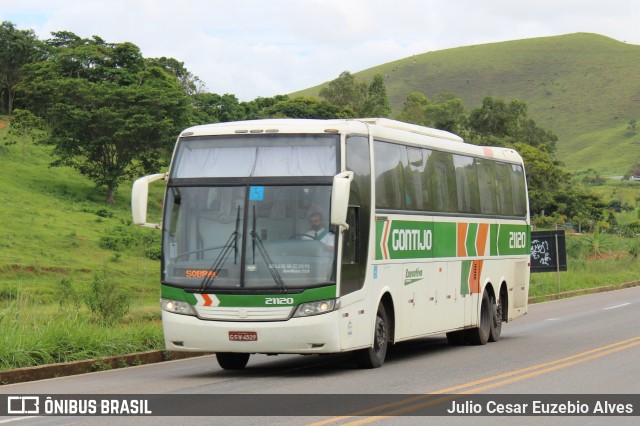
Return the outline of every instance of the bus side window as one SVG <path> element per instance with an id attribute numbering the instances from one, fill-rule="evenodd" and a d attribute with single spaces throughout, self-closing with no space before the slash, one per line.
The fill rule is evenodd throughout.
<path id="1" fill-rule="evenodd" d="M 359 263 L 360 257 L 358 246 L 358 241 L 360 237 L 359 216 L 360 208 L 356 206 L 349 206 L 347 213 L 347 224 L 349 225 L 349 229 L 343 233 L 343 249 L 342 264 L 355 264 Z"/>

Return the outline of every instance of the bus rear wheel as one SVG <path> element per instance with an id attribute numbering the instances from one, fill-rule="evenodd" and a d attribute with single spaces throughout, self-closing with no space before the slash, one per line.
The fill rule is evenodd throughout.
<path id="1" fill-rule="evenodd" d="M 250 355 L 249 353 L 226 353 L 216 353 L 217 360 L 220 367 L 226 370 L 239 370 L 244 369 L 248 362 Z"/>
<path id="2" fill-rule="evenodd" d="M 480 312 L 480 317 L 478 327 L 473 329 L 468 330 L 467 338 L 471 344 L 478 345 L 484 345 L 488 342 L 491 331 L 491 323 L 493 318 L 489 294 L 485 291 L 482 296 Z"/>
<path id="3" fill-rule="evenodd" d="M 384 306 L 381 302 L 377 311 L 374 332 L 374 341 L 372 347 L 355 351 L 354 355 L 357 363 L 362 368 L 378 368 L 383 364 L 386 356 L 388 345 L 389 336 L 387 316 Z"/>
<path id="4" fill-rule="evenodd" d="M 502 299 L 499 303 L 492 296 L 490 300 L 491 310 L 490 332 L 489 339 L 490 342 L 496 342 L 500 339 L 502 324 L 502 314 L 503 310 L 502 305 Z"/>

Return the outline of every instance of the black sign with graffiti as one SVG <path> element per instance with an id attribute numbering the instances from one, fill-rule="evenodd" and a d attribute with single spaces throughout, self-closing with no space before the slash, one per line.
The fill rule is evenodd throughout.
<path id="1" fill-rule="evenodd" d="M 564 231 L 533 231 L 531 234 L 531 272 L 544 272 L 567 271 L 565 236 Z"/>

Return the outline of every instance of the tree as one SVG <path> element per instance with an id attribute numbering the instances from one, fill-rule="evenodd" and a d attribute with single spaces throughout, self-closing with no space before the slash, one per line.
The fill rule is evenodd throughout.
<path id="1" fill-rule="evenodd" d="M 277 95 L 273 97 L 259 97 L 251 101 L 247 102 L 243 102 L 241 105 L 245 112 L 245 119 L 249 120 L 265 118 L 268 117 L 267 110 L 275 105 L 280 102 L 288 100 L 290 98 L 286 95 Z"/>
<path id="2" fill-rule="evenodd" d="M 491 135 L 497 137 L 504 137 L 514 134 L 520 120 L 526 116 L 526 105 L 519 101 L 515 100 L 508 104 L 503 99 L 495 99 L 491 97 L 485 97 L 482 102 L 482 106 L 471 111 L 469 118 L 469 127 L 474 131 L 481 136 L 486 136 Z"/>
<path id="3" fill-rule="evenodd" d="M 51 135 L 45 142 L 54 146 L 53 153 L 56 158 L 51 166 L 70 166 L 100 185 L 107 188 L 106 201 L 112 204 L 117 187 L 126 179 L 156 170 L 161 162 L 161 154 L 168 153 L 179 129 L 185 126 L 188 99 L 175 76 L 167 73 L 163 68 L 145 62 L 138 47 L 130 43 L 110 44 L 95 36 L 91 39 L 82 39 L 69 32 L 54 33 L 54 38 L 47 42 L 48 50 L 42 59 L 31 67 L 29 77 L 24 84 L 25 90 L 40 103 L 33 107 L 48 120 Z"/>
<path id="4" fill-rule="evenodd" d="M 147 66 L 157 66 L 162 68 L 169 74 L 175 77 L 186 94 L 193 95 L 204 94 L 203 88 L 205 84 L 199 78 L 191 73 L 184 65 L 184 63 L 172 58 L 160 57 L 162 58 L 154 58 L 146 59 Z"/>
<path id="5" fill-rule="evenodd" d="M 519 143 L 514 146 L 523 158 L 526 170 L 530 204 L 530 209 L 532 213 L 540 213 L 545 211 L 549 214 L 556 210 L 555 207 L 554 194 L 558 192 L 568 181 L 568 175 L 556 166 L 550 154 L 542 151 L 539 149 L 523 143 Z M 566 214 L 570 217 L 574 216 Z"/>
<path id="6" fill-rule="evenodd" d="M 468 128 L 470 136 L 470 140 L 474 143 L 482 145 L 493 145 L 508 146 L 519 142 L 523 142 L 531 146 L 537 147 L 546 152 L 553 154 L 556 149 L 557 136 L 547 130 L 538 127 L 534 120 L 527 118 L 527 107 L 525 103 L 514 99 L 508 103 L 502 99 L 495 99 L 487 96 L 483 101 L 482 106 L 471 111 L 468 120 Z"/>
<path id="7" fill-rule="evenodd" d="M 364 117 L 387 117 L 391 111 L 391 108 L 389 104 L 383 78 L 381 74 L 376 74 L 368 88 L 366 100 L 364 100 L 362 115 Z"/>
<path id="8" fill-rule="evenodd" d="M 191 124 L 199 124 L 235 121 L 244 119 L 246 114 L 245 110 L 238 100 L 235 95 L 229 94 L 220 95 L 211 93 L 197 93 L 191 97 L 192 101 Z"/>
<path id="9" fill-rule="evenodd" d="M 454 95 L 447 93 L 439 95 L 434 102 L 430 103 L 425 107 L 426 125 L 439 129 L 449 131 L 455 133 L 461 133 L 466 126 L 466 110 L 463 101 Z"/>
<path id="10" fill-rule="evenodd" d="M 318 119 L 345 118 L 355 118 L 355 113 L 349 108 L 336 106 L 330 103 L 312 98 L 297 97 L 293 99 L 289 99 L 281 101 L 266 109 L 266 118 L 295 118 Z"/>
<path id="11" fill-rule="evenodd" d="M 5 110 L 8 115 L 12 115 L 13 111 L 13 106 L 16 95 L 16 89 L 23 77 L 24 73 L 23 69 L 25 65 L 31 62 L 34 58 L 37 51 L 38 41 L 33 30 L 17 30 L 12 22 L 5 21 L 0 24 L 0 95 L 0 110 Z"/>
<path id="12" fill-rule="evenodd" d="M 10 122 L 7 134 L 7 136 L 21 141 L 22 147 L 22 152 L 23 160 L 26 160 L 26 147 L 29 142 L 34 143 L 42 141 L 45 135 L 44 130 L 45 125 L 43 121 L 40 117 L 36 116 L 29 111 L 20 109 L 14 109 L 14 115 Z"/>
<path id="13" fill-rule="evenodd" d="M 334 105 L 344 108 L 350 108 L 359 115 L 363 112 L 364 104 L 368 90 L 367 84 L 356 80 L 355 76 L 348 71 L 344 71 L 336 79 L 329 82 L 328 86 L 320 89 L 319 97 Z"/>
<path id="14" fill-rule="evenodd" d="M 419 125 L 426 125 L 426 108 L 429 104 L 429 99 L 423 94 L 419 92 L 410 92 L 407 96 L 402 110 L 397 118 L 401 121 Z"/>

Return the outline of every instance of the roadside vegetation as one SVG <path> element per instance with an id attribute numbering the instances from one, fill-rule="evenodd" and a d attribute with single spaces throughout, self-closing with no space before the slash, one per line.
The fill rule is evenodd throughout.
<path id="1" fill-rule="evenodd" d="M 636 237 L 628 237 L 602 233 L 598 235 L 592 234 L 566 235 L 567 261 L 567 271 L 559 273 L 559 280 L 556 272 L 535 273 L 531 274 L 530 289 L 530 297 L 536 297 L 556 294 L 578 290 L 619 285 L 640 280 L 640 260 L 638 256 L 640 252 L 640 243 Z"/>
<path id="2" fill-rule="evenodd" d="M 640 232 L 640 183 L 604 178 L 591 168 L 570 176 L 557 157 L 559 138 L 529 117 L 525 102 L 488 97 L 485 91 L 477 94 L 479 106 L 469 111 L 455 93 L 438 93 L 430 99 L 422 92 L 405 92 L 404 104 L 394 112 L 384 86 L 390 79 L 378 73 L 365 82 L 346 71 L 319 91 L 318 98 L 281 95 L 241 103 L 234 95 L 206 93 L 200 80 L 173 58 L 143 58 L 138 48 L 130 43 L 108 43 L 97 36 L 87 40 L 65 31 L 53 33 L 51 40 L 37 40 L 33 31 L 16 29 L 11 23 L 3 22 L 0 31 L 0 112 L 0 148 L 0 370 L 163 348 L 159 306 L 160 232 L 131 225 L 129 189 L 136 175 L 165 171 L 177 132 L 188 125 L 273 117 L 318 118 L 389 117 L 455 132 L 475 144 L 513 147 L 522 154 L 527 171 L 533 220 L 538 229 L 564 227 L 573 235 L 568 236 L 569 271 L 561 273 L 559 287 L 555 273 L 533 274 L 531 296 L 632 281 L 640 278 L 640 245 L 635 241 Z M 149 221 L 160 222 L 163 193 L 162 185 L 151 186 Z M 633 119 L 620 134 L 626 144 L 637 143 Z M 640 167 L 632 166 L 626 174 L 640 173 Z"/>
<path id="3" fill-rule="evenodd" d="M 2 256 L 0 267 L 0 370 L 60 362 L 102 357 L 163 348 L 158 298 L 160 236 L 157 230 L 139 228 L 131 225 L 128 193 L 117 193 L 113 204 L 105 204 L 102 194 L 90 180 L 65 167 L 47 168 L 50 147 L 28 142 L 24 144 L 0 144 L 0 162 L 3 171 L 0 175 L 0 252 Z M 584 225 L 584 234 L 567 236 L 569 271 L 560 273 L 560 290 L 555 273 L 532 274 L 530 296 L 537 296 L 585 288 L 613 285 L 636 280 L 640 277 L 640 242 L 635 237 L 633 224 L 640 214 L 635 202 L 635 182 L 605 180 L 602 184 L 591 188 L 619 198 L 604 199 L 608 204 L 625 206 L 613 215 L 620 222 L 615 230 L 603 223 L 598 233 L 588 232 L 590 225 Z M 575 224 L 558 216 L 539 218 L 539 227 L 566 227 L 569 234 L 575 233 Z M 159 220 L 163 189 L 159 186 L 152 188 L 150 210 L 151 220 Z M 0 119 L 0 136 L 6 133 L 5 120 Z"/>
<path id="4" fill-rule="evenodd" d="M 69 168 L 48 168 L 51 147 L 34 144 L 31 140 L 24 143 L 6 143 L 7 119 L 0 117 L 0 274 L 0 370 L 158 349 L 163 346 L 158 300 L 159 262 L 159 232 L 131 226 L 129 199 L 126 193 L 116 196 L 114 204 L 105 204 L 103 194 L 88 180 Z M 156 203 L 150 206 L 151 214 L 159 217 L 162 194 L 159 189 L 152 196 Z"/>

